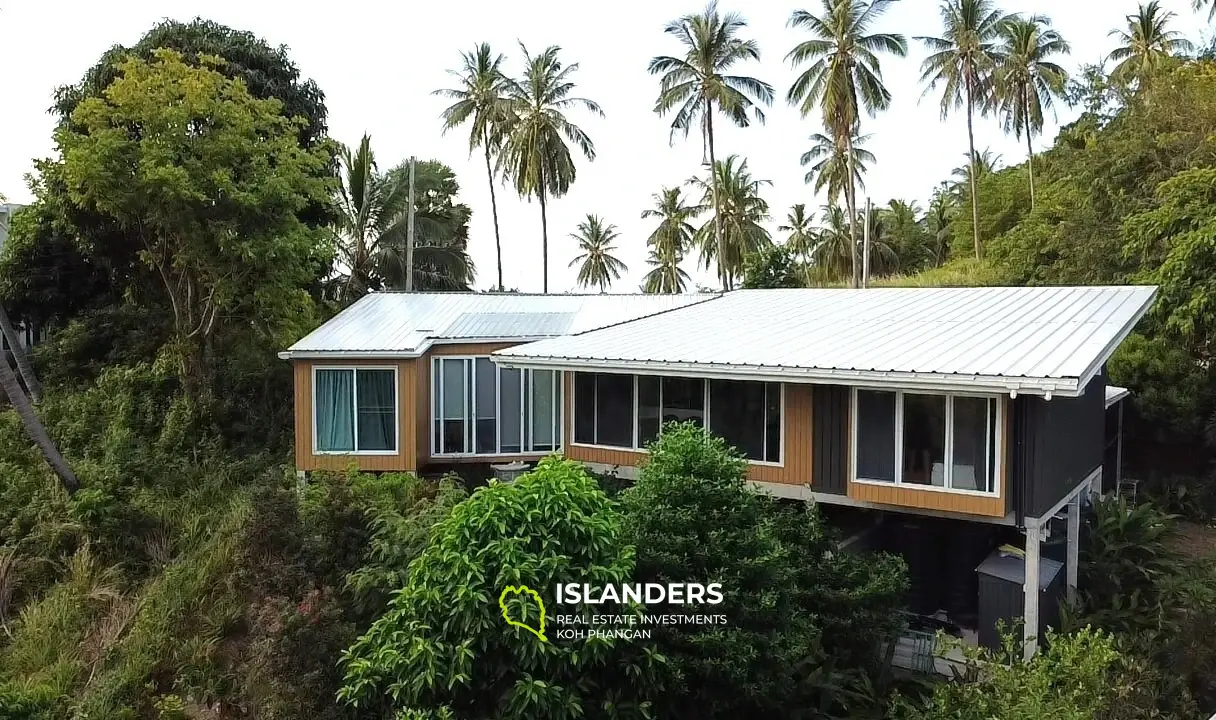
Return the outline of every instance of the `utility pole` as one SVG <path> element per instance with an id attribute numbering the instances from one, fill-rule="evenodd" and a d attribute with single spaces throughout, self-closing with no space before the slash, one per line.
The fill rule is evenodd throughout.
<path id="1" fill-rule="evenodd" d="M 865 203 L 865 208 L 863 216 L 863 266 L 861 288 L 868 288 L 868 282 L 870 270 L 870 227 L 871 205 L 870 198 L 866 196 Z"/>
<path id="2" fill-rule="evenodd" d="M 408 204 L 407 227 L 406 264 L 405 291 L 413 291 L 414 267 L 415 223 L 415 178 L 416 158 L 411 155 L 409 166 Z"/>

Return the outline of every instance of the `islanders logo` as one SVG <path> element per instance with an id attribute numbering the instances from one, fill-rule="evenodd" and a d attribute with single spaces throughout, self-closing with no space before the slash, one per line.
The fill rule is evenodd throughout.
<path id="1" fill-rule="evenodd" d="M 518 627 L 534 634 L 542 641 L 549 641 L 544 633 L 545 627 L 545 609 L 543 601 L 539 594 L 525 585 L 505 587 L 500 595 L 498 603 L 504 619 L 508 625 Z M 519 619 L 512 618 L 508 605 L 511 600 L 522 596 L 523 603 L 514 603 L 522 612 Z M 538 619 L 536 628 L 529 624 L 533 609 L 528 601 L 535 603 L 535 608 Z"/>

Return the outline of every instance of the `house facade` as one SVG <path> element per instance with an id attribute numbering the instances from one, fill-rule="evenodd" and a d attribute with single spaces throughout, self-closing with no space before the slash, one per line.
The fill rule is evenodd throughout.
<path id="1" fill-rule="evenodd" d="M 1010 533 L 1021 539 L 1018 586 L 1030 654 L 1037 642 L 1043 593 L 1075 588 L 1080 508 L 1089 491 L 1100 489 L 1110 453 L 1108 414 L 1126 392 L 1108 387 L 1104 364 L 1152 303 L 1152 287 L 812 290 L 743 290 L 720 295 L 636 296 L 568 296 L 377 294 L 366 297 L 282 354 L 296 368 L 296 468 L 302 472 L 358 466 L 369 471 L 424 471 L 428 466 L 537 460 L 553 452 L 627 477 L 645 462 L 646 447 L 669 421 L 696 421 L 747 457 L 751 482 L 774 495 L 876 513 L 921 530 L 893 540 L 895 552 L 926 543 L 927 524 L 939 521 L 937 554 L 954 552 L 967 575 Z M 1065 552 L 1058 562 L 1039 554 L 1054 521 L 1064 522 Z M 964 590 L 958 615 L 985 614 Z M 999 575 L 1017 570 L 1000 558 L 988 568 Z"/>

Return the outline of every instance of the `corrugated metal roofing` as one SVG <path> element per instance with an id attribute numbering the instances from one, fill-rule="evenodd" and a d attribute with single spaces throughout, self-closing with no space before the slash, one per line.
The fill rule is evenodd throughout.
<path id="1" fill-rule="evenodd" d="M 627 370 L 676 371 L 796 378 L 800 373 L 805 381 L 868 382 L 938 386 L 945 383 L 1074 394 L 1101 366 L 1151 304 L 1156 287 L 1114 287 L 956 288 L 748 290 L 734 291 L 706 303 L 580 335 L 543 340 L 494 353 L 500 363 Z"/>
<path id="2" fill-rule="evenodd" d="M 386 292 L 368 294 L 282 353 L 282 357 L 333 356 L 355 357 L 360 355 L 384 357 L 417 355 L 435 342 L 466 340 L 531 340 L 591 330 L 708 300 L 716 296 L 705 294 L 662 295 L 529 295 L 510 293 L 405 293 Z"/>
<path id="3" fill-rule="evenodd" d="M 1127 388 L 1116 386 L 1107 386 L 1105 390 L 1105 406 L 1109 408 L 1121 400 L 1129 396 L 1130 392 Z"/>

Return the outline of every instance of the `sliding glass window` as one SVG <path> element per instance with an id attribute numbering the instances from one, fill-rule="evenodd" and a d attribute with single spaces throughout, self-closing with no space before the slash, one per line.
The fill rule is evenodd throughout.
<path id="1" fill-rule="evenodd" d="M 314 371 L 313 396 L 314 448 L 316 453 L 392 454 L 397 452 L 398 432 L 397 391 L 396 370 L 392 368 L 330 368 L 318 367 Z"/>
<path id="2" fill-rule="evenodd" d="M 561 373 L 554 371 L 499 368 L 486 356 L 474 357 L 438 357 L 432 359 L 432 454 L 437 456 L 452 455 L 491 455 L 550 452 L 561 448 Z"/>
<path id="3" fill-rule="evenodd" d="M 906 391 L 858 390 L 854 392 L 853 413 L 854 466 L 857 480 L 892 483 L 991 494 L 996 492 L 997 451 L 1001 429 L 997 397 L 935 394 Z"/>

